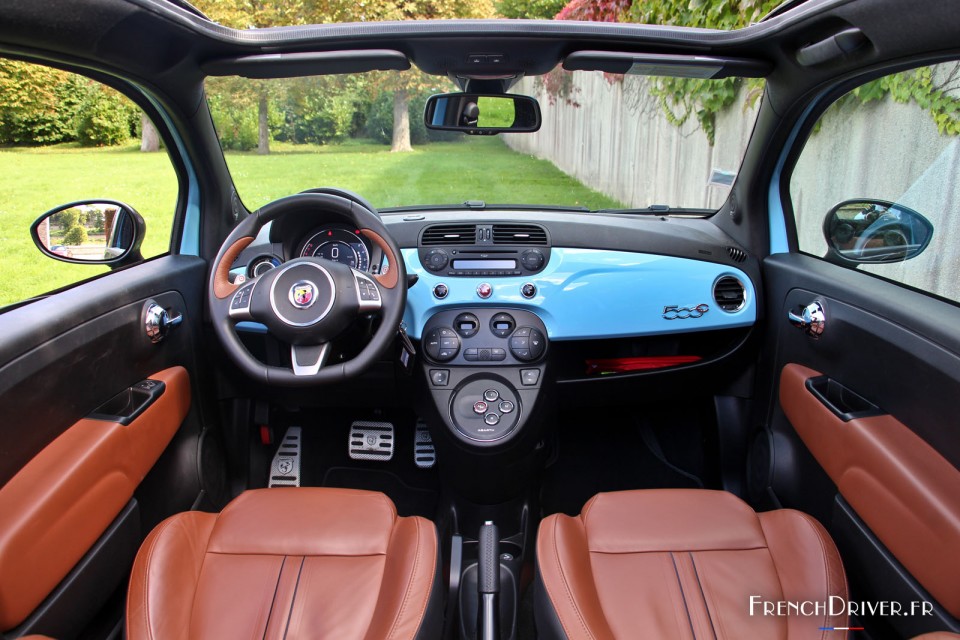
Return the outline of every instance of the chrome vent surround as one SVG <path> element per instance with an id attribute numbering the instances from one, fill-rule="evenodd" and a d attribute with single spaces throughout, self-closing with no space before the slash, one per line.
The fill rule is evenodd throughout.
<path id="1" fill-rule="evenodd" d="M 539 226 L 526 224 L 493 224 L 493 244 L 498 245 L 548 246 L 547 234 L 545 230 Z"/>
<path id="2" fill-rule="evenodd" d="M 730 313 L 736 312 L 743 308 L 746 298 L 746 293 L 745 288 L 739 279 L 732 276 L 722 276 L 714 283 L 713 290 L 713 295 L 714 299 L 720 308 L 724 311 Z"/>
<path id="3" fill-rule="evenodd" d="M 747 257 L 747 255 L 745 251 L 739 248 L 731 246 L 727 246 L 727 252 L 730 258 L 737 263 L 741 263 L 745 261 Z"/>
<path id="4" fill-rule="evenodd" d="M 447 246 L 470 245 L 475 244 L 476 225 L 472 224 L 441 224 L 428 227 L 423 231 L 421 238 L 421 246 L 436 246 L 440 245 Z"/>

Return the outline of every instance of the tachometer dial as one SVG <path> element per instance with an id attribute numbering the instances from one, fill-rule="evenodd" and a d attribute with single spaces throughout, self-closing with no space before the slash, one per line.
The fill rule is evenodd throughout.
<path id="1" fill-rule="evenodd" d="M 300 254 L 303 258 L 311 256 L 342 263 L 362 271 L 368 271 L 370 258 L 368 249 L 358 235 L 345 229 L 337 228 L 325 228 L 310 237 L 304 245 Z"/>

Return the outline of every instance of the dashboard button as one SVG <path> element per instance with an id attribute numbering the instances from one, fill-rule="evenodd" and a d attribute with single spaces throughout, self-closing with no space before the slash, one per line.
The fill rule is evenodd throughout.
<path id="1" fill-rule="evenodd" d="M 532 359 L 530 355 L 530 349 L 518 349 L 512 348 L 511 353 L 519 360 L 527 361 Z"/>
<path id="2" fill-rule="evenodd" d="M 477 288 L 477 293 L 480 298 L 485 299 L 489 299 L 493 292 L 493 289 L 491 285 L 487 283 L 481 283 Z"/>
<path id="3" fill-rule="evenodd" d="M 489 402 L 493 402 L 497 400 L 500 396 L 498 391 L 494 389 L 489 389 L 484 392 L 483 396 L 485 401 Z"/>
<path id="4" fill-rule="evenodd" d="M 459 340 L 456 338 L 440 338 L 440 345 L 441 349 L 445 349 L 454 350 L 459 347 Z"/>
<path id="5" fill-rule="evenodd" d="M 433 294 L 436 298 L 441 299 L 446 298 L 449 292 L 447 285 L 440 283 L 435 286 L 433 290 Z"/>
<path id="6" fill-rule="evenodd" d="M 505 360 L 506 356 L 506 350 L 502 348 L 492 348 L 491 351 L 491 360 L 496 361 L 500 361 Z"/>
<path id="7" fill-rule="evenodd" d="M 473 411 L 477 414 L 486 414 L 488 407 L 488 403 L 482 400 L 474 403 L 473 407 Z"/>
<path id="8" fill-rule="evenodd" d="M 484 420 L 486 424 L 492 426 L 498 424 L 500 421 L 500 416 L 495 413 L 489 413 L 484 416 Z"/>
<path id="9" fill-rule="evenodd" d="M 508 400 L 504 400 L 499 403 L 498 407 L 501 413 L 507 414 L 512 412 L 515 408 L 514 403 Z"/>
<path id="10" fill-rule="evenodd" d="M 435 369 L 430 371 L 430 375 L 433 386 L 446 386 L 449 382 L 449 370 Z"/>
<path id="11" fill-rule="evenodd" d="M 530 349 L 530 338 L 521 336 L 515 336 L 510 338 L 509 345 L 510 343 L 511 350 L 522 349 Z"/>
<path id="12" fill-rule="evenodd" d="M 478 348 L 470 348 L 465 350 L 464 355 L 464 359 L 468 361 L 474 361 L 478 360 Z"/>
<path id="13" fill-rule="evenodd" d="M 524 283 L 521 288 L 521 293 L 525 298 L 530 299 L 534 298 L 537 293 L 537 287 L 532 283 Z"/>
<path id="14" fill-rule="evenodd" d="M 529 340 L 529 346 L 532 359 L 539 359 L 544 353 L 546 346 L 546 341 L 542 333 L 536 329 L 531 329 Z"/>
<path id="15" fill-rule="evenodd" d="M 519 327 L 514 333 L 514 337 L 529 337 L 531 333 L 531 327 Z"/>
<path id="16" fill-rule="evenodd" d="M 521 369 L 521 383 L 525 386 L 533 386 L 538 383 L 540 375 L 540 369 Z"/>

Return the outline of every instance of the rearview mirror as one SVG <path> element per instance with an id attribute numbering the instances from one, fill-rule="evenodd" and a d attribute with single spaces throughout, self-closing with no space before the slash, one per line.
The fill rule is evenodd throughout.
<path id="1" fill-rule="evenodd" d="M 823 231 L 828 247 L 827 259 L 842 264 L 875 264 L 899 262 L 916 257 L 926 249 L 933 235 L 933 225 L 921 214 L 903 205 L 881 200 L 854 199 L 842 202 L 831 209 L 824 220 Z"/>
<path id="2" fill-rule="evenodd" d="M 89 264 L 105 264 L 115 267 L 132 263 L 142 259 L 139 249 L 145 233 L 144 219 L 130 206 L 116 201 L 96 200 L 75 202 L 52 209 L 41 216 L 31 225 L 30 232 L 35 244 L 42 253 L 59 261 Z"/>
<path id="3" fill-rule="evenodd" d="M 435 94 L 427 99 L 425 109 L 425 124 L 428 129 L 452 131 L 460 131 L 474 135 L 495 135 L 502 132 L 534 132 L 540 129 L 541 121 L 541 114 L 538 101 L 530 96 L 514 95 L 497 95 L 464 93 Z"/>

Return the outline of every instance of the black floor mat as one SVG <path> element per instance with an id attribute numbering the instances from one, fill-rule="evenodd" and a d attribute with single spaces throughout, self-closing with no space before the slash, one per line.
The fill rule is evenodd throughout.
<path id="1" fill-rule="evenodd" d="M 653 488 L 695 488 L 712 485 L 705 469 L 704 440 L 702 430 L 692 414 L 680 420 L 675 416 L 658 416 L 650 412 L 586 410 L 569 413 L 558 427 L 556 459 L 545 471 L 541 492 L 541 508 L 544 516 L 555 512 L 578 515 L 586 501 L 598 492 Z M 641 427 L 656 435 L 661 448 L 655 453 L 641 433 Z"/>
<path id="2" fill-rule="evenodd" d="M 301 467 L 301 486 L 327 486 L 381 491 L 393 500 L 401 516 L 417 515 L 432 519 L 436 516 L 439 497 L 439 481 L 436 468 L 420 469 L 414 463 L 414 443 L 415 423 L 413 414 L 392 416 L 348 415 L 328 411 L 321 420 L 313 424 L 301 420 L 303 444 Z M 389 462 L 352 460 L 348 453 L 348 433 L 353 420 L 390 421 L 394 426 L 395 447 L 393 457 Z"/>

